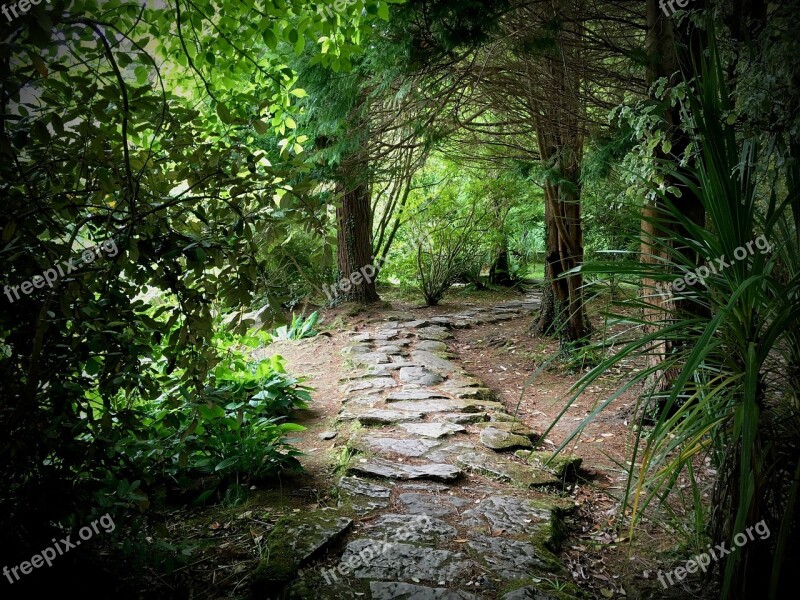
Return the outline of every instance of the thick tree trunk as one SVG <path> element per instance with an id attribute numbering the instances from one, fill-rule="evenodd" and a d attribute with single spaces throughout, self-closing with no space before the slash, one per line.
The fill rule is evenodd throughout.
<path id="1" fill-rule="evenodd" d="M 673 78 L 683 66 L 684 70 L 691 70 L 689 45 L 693 52 L 699 52 L 702 45 L 694 28 L 684 32 L 684 49 L 680 57 L 676 52 L 676 35 L 671 18 L 666 16 L 659 6 L 659 0 L 647 0 L 647 24 L 646 51 L 649 57 L 646 79 L 648 85 L 652 85 L 658 78 Z M 653 221 L 665 216 L 666 212 L 662 200 L 650 200 L 646 202 L 642 210 L 642 224 L 641 262 L 652 264 L 663 263 L 669 257 L 657 239 L 687 237 L 688 233 L 683 226 L 677 224 L 658 226 Z M 650 321 L 661 321 L 672 311 L 690 312 L 697 315 L 701 309 L 695 301 L 659 296 L 656 292 L 656 281 L 644 278 L 642 289 L 647 301 L 652 306 L 645 312 L 645 318 Z M 672 148 L 669 156 L 659 149 L 655 152 L 658 161 L 678 160 L 682 157 L 690 142 L 689 136 L 680 127 L 679 107 L 672 107 L 664 112 L 664 124 L 670 138 Z M 680 196 L 672 195 L 669 200 L 681 213 L 697 224 L 702 224 L 705 219 L 705 212 L 699 198 L 677 180 L 668 176 L 665 184 L 681 190 Z M 662 341 L 655 344 L 648 356 L 649 366 L 656 367 L 675 349 L 671 341 Z M 677 374 L 656 372 L 651 378 L 651 386 L 657 386 L 659 391 L 668 389 Z M 689 248 L 676 248 L 692 263 L 697 263 L 697 258 Z M 678 82 L 670 80 L 673 85 Z"/>
<path id="2" fill-rule="evenodd" d="M 586 339 L 592 330 L 584 306 L 582 274 L 574 270 L 582 265 L 584 255 L 580 203 L 581 186 L 579 177 L 583 153 L 585 123 L 585 108 L 579 95 L 583 79 L 580 46 L 581 32 L 575 22 L 567 18 L 563 29 L 557 34 L 556 41 L 558 50 L 544 60 L 545 76 L 554 91 L 535 107 L 537 139 L 542 163 L 550 172 L 545 184 L 546 257 L 545 279 L 552 292 L 552 302 L 543 302 L 538 330 L 558 333 L 563 349 L 568 349 Z M 554 5 L 561 11 L 555 17 L 568 17 L 577 7 L 567 2 Z"/>
<path id="3" fill-rule="evenodd" d="M 508 287 L 513 285 L 514 281 L 510 274 L 509 258 L 508 253 L 507 246 L 504 240 L 497 257 L 490 268 L 489 275 L 489 284 Z"/>
<path id="4" fill-rule="evenodd" d="M 372 253 L 372 215 L 370 201 L 369 187 L 366 182 L 354 178 L 346 178 L 347 183 L 337 184 L 340 199 L 336 209 L 337 227 L 337 264 L 340 280 L 338 284 L 339 299 L 364 303 L 380 300 L 376 291 L 374 276 L 364 277 L 365 273 L 378 273 Z M 373 269 L 364 269 L 369 264 Z"/>

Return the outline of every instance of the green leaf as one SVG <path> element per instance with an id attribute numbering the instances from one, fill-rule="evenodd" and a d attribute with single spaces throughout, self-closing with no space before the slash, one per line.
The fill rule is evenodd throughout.
<path id="1" fill-rule="evenodd" d="M 387 4 L 383 1 L 378 8 L 378 17 L 386 21 L 390 20 L 389 19 L 389 8 Z"/>
<path id="2" fill-rule="evenodd" d="M 226 124 L 230 124 L 233 122 L 233 118 L 231 114 L 225 105 L 221 103 L 217 103 L 216 110 L 217 115 L 219 116 L 222 122 Z"/>
<path id="3" fill-rule="evenodd" d="M 276 49 L 278 44 L 278 40 L 274 32 L 271 28 L 268 28 L 263 31 L 262 36 L 265 44 L 272 50 Z"/>
<path id="4" fill-rule="evenodd" d="M 290 91 L 291 94 L 298 98 L 304 98 L 308 96 L 308 94 L 305 90 L 300 88 L 297 88 Z"/>
<path id="5" fill-rule="evenodd" d="M 219 471 L 224 469 L 234 464 L 240 460 L 240 456 L 234 456 L 223 460 L 215 466 L 215 471 Z"/>

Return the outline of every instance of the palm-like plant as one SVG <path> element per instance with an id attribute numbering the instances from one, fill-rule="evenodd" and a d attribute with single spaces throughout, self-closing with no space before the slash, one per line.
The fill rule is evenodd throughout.
<path id="1" fill-rule="evenodd" d="M 687 304 L 655 302 L 650 286 L 636 300 L 623 300 L 612 319 L 627 326 L 625 334 L 605 339 L 604 345 L 618 348 L 577 383 L 564 410 L 611 366 L 652 354 L 666 339 L 673 350 L 658 364 L 633 374 L 632 378 L 596 408 L 558 449 L 565 447 L 599 412 L 627 389 L 668 376 L 672 379 L 669 391 L 658 393 L 664 386 L 647 386 L 638 408 L 654 407 L 651 413 L 641 409 L 624 501 L 633 507 L 632 529 L 650 502 L 665 500 L 684 472 L 695 486 L 693 463 L 699 455 L 708 454 L 719 473 L 709 522 L 697 524 L 716 543 L 724 541 L 731 547 L 736 534 L 764 519 L 772 535 L 766 541 L 751 541 L 723 560 L 722 597 L 727 598 L 778 597 L 787 594 L 788 578 L 782 569 L 797 552 L 797 498 L 800 485 L 800 196 L 800 145 L 782 147 L 779 139 L 766 146 L 755 139 L 739 140 L 727 117 L 732 113 L 720 60 L 712 41 L 709 55 L 703 58 L 685 108 L 688 128 L 692 128 L 699 151 L 692 167 L 670 168 L 670 174 L 700 198 L 708 215 L 705 229 L 683 216 L 663 193 L 663 222 L 680 223 L 682 227 L 656 227 L 656 231 L 684 231 L 688 234 L 656 238 L 657 255 L 669 257 L 661 262 L 584 266 L 584 272 L 625 274 L 642 279 L 666 283 L 704 264 L 710 275 L 703 281 L 676 293 L 702 309 L 686 313 L 675 307 Z M 787 182 L 778 182 L 773 158 L 775 150 L 785 150 L 794 159 L 782 162 Z M 768 241 L 769 251 L 753 242 L 761 236 Z"/>

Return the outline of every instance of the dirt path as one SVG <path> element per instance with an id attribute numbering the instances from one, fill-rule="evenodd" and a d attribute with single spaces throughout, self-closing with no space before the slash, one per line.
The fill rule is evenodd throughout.
<path id="1" fill-rule="evenodd" d="M 555 555 L 563 538 L 563 517 L 573 511 L 576 504 L 560 490 L 577 465 L 571 458 L 544 467 L 540 454 L 527 451 L 536 435 L 525 423 L 512 418 L 490 390 L 453 360 L 454 330 L 517 319 L 527 315 L 538 306 L 537 298 L 421 319 L 399 318 L 375 322 L 349 338 L 344 365 L 353 368 L 342 384 L 346 400 L 338 417 L 339 437 L 347 440 L 341 466 L 344 473 L 337 485 L 338 507 L 290 515 L 278 521 L 268 537 L 266 557 L 255 575 L 256 589 L 290 598 L 372 598 L 376 600 L 399 598 L 440 599 L 499 598 L 506 600 L 534 597 L 543 600 L 572 598 L 576 592 L 567 571 Z"/>

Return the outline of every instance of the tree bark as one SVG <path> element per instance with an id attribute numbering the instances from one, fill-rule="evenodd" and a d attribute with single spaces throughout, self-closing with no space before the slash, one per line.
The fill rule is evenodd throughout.
<path id="1" fill-rule="evenodd" d="M 585 120 L 585 108 L 578 94 L 583 81 L 579 43 L 581 33 L 574 19 L 569 18 L 576 7 L 569 2 L 555 3 L 560 12 L 554 16 L 564 18 L 564 28 L 556 35 L 556 52 L 543 58 L 544 75 L 554 90 L 559 90 L 541 101 L 535 125 L 540 157 L 549 172 L 544 185 L 545 197 L 546 245 L 545 279 L 552 292 L 552 301 L 550 305 L 543 302 L 538 330 L 557 332 L 563 349 L 585 340 L 592 330 L 585 310 L 582 274 L 578 272 L 567 274 L 582 265 L 584 253 L 580 203 L 581 195 L 580 171 L 583 154 Z"/>
<path id="2" fill-rule="evenodd" d="M 512 286 L 514 282 L 510 274 L 509 258 L 506 241 L 504 239 L 497 256 L 490 268 L 489 275 L 489 282 L 493 285 L 508 287 Z"/>
<path id="3" fill-rule="evenodd" d="M 691 53 L 701 51 L 702 45 L 698 30 L 689 26 L 678 41 L 671 18 L 666 16 L 659 6 L 659 0 L 647 0 L 647 24 L 646 51 L 650 59 L 646 73 L 646 82 L 649 87 L 660 78 L 668 78 L 671 86 L 678 82 L 673 79 L 682 67 L 685 72 L 691 72 Z M 676 240 L 677 236 L 688 237 L 688 231 L 678 223 L 668 224 L 662 222 L 667 213 L 662 199 L 649 199 L 642 208 L 642 224 L 641 261 L 653 265 L 667 261 L 668 254 L 657 238 Z M 645 319 L 649 321 L 663 321 L 671 311 L 682 311 L 698 315 L 702 308 L 693 300 L 662 297 L 656 293 L 656 281 L 645 277 L 642 282 L 642 291 L 651 307 L 645 311 Z M 660 146 L 656 151 L 656 161 L 667 161 L 680 160 L 690 142 L 689 136 L 680 126 L 680 109 L 676 106 L 667 109 L 664 114 L 664 125 L 668 133 L 672 148 L 670 154 L 663 153 Z M 666 185 L 680 189 L 680 196 L 670 195 L 669 200 L 681 213 L 698 225 L 705 221 L 705 211 L 699 198 L 672 176 L 666 175 Z M 674 343 L 666 340 L 656 343 L 648 357 L 649 366 L 656 367 L 675 349 Z M 657 391 L 667 390 L 678 373 L 656 372 L 651 378 L 651 386 L 657 386 Z M 698 258 L 689 248 L 677 248 L 692 264 L 697 264 Z M 662 218 L 661 227 L 654 222 Z"/>
<path id="4" fill-rule="evenodd" d="M 366 303 L 379 300 L 375 285 L 375 276 L 365 277 L 364 272 L 378 273 L 372 253 L 372 215 L 368 183 L 355 177 L 346 177 L 344 182 L 337 184 L 337 191 L 340 199 L 336 209 L 337 231 L 337 266 L 340 279 L 338 286 L 340 292 L 339 297 L 344 301 Z M 366 265 L 371 265 L 374 269 L 361 271 Z"/>

